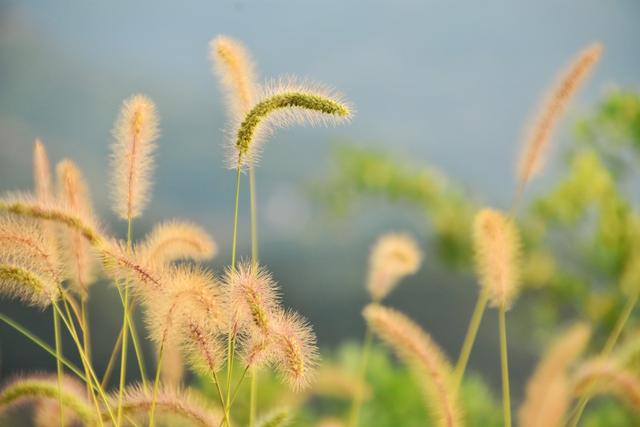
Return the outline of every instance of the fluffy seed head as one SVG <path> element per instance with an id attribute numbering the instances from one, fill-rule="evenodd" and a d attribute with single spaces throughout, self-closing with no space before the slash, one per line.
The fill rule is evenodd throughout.
<path id="1" fill-rule="evenodd" d="M 210 58 L 214 65 L 215 71 L 218 77 L 223 90 L 226 96 L 228 107 L 234 120 L 240 120 L 251 109 L 256 95 L 257 87 L 255 80 L 255 67 L 247 49 L 239 42 L 229 37 L 220 35 L 210 42 Z"/>
<path id="2" fill-rule="evenodd" d="M 520 426 L 525 427 L 556 427 L 561 425 L 569 405 L 571 397 L 571 393 L 567 369 L 584 350 L 589 340 L 591 330 L 587 324 L 577 324 L 559 337 L 547 351 L 527 383 L 525 400 L 519 412 Z"/>
<path id="3" fill-rule="evenodd" d="M 343 101 L 339 95 L 323 87 L 304 82 L 300 83 L 294 79 L 282 79 L 274 83 L 269 83 L 264 86 L 255 103 L 247 114 L 233 126 L 230 135 L 228 165 L 231 169 L 242 168 L 255 163 L 259 158 L 261 144 L 275 128 L 286 127 L 296 124 L 335 124 L 349 119 L 352 115 L 351 108 Z"/>
<path id="4" fill-rule="evenodd" d="M 49 250 L 50 246 L 40 224 L 35 220 L 5 216 L 0 218 L 0 293 L 13 298 L 17 298 L 28 304 L 41 307 L 46 307 L 58 297 L 61 278 L 59 266 Z"/>
<path id="5" fill-rule="evenodd" d="M 418 270 L 420 266 L 422 258 L 422 254 L 414 238 L 407 234 L 390 233 L 380 237 L 372 249 L 369 261 L 369 274 L 367 286 L 370 294 L 374 301 L 378 302 L 385 298 L 395 287 L 401 279 L 408 275 L 415 274 Z"/>
<path id="6" fill-rule="evenodd" d="M 157 415 L 167 422 L 167 425 L 184 425 L 185 420 L 189 424 L 204 427 L 219 426 L 222 417 L 219 411 L 209 408 L 203 399 L 187 391 L 163 386 L 157 391 L 156 404 Z M 151 390 L 146 391 L 139 385 L 133 385 L 126 388 L 123 400 L 123 414 L 145 423 L 148 419 L 149 412 L 153 401 L 153 396 Z M 118 394 L 114 393 L 111 397 L 113 407 L 118 405 Z"/>
<path id="7" fill-rule="evenodd" d="M 62 377 L 61 387 L 59 387 L 56 375 L 38 374 L 31 374 L 24 376 L 17 376 L 5 382 L 0 390 L 0 413 L 25 403 L 35 403 L 35 416 L 38 426 L 60 425 L 59 408 L 60 401 L 64 408 L 65 421 L 70 425 L 75 425 L 79 422 L 86 426 L 95 424 L 95 415 L 86 398 L 86 390 L 81 383 L 74 378 L 66 375 Z"/>
<path id="8" fill-rule="evenodd" d="M 273 337 L 275 345 L 275 365 L 288 385 L 294 390 L 298 391 L 307 387 L 313 379 L 315 369 L 319 358 L 316 343 L 316 337 L 311 327 L 305 319 L 297 313 L 284 311 L 277 311 L 274 316 L 272 324 Z"/>
<path id="9" fill-rule="evenodd" d="M 574 391 L 576 395 L 593 394 L 613 394 L 625 401 L 636 409 L 640 408 L 640 381 L 635 373 L 620 367 L 612 361 L 606 360 L 593 360 L 584 364 L 578 371 L 575 376 L 574 383 Z"/>
<path id="10" fill-rule="evenodd" d="M 207 260 L 213 258 L 217 252 L 217 246 L 212 237 L 208 235 L 206 231 L 197 225 L 187 222 L 176 220 L 172 220 L 158 225 L 153 229 L 139 248 L 139 253 L 141 258 L 149 262 L 153 262 L 159 264 L 167 264 L 180 259 L 191 259 L 197 261 Z"/>
<path id="11" fill-rule="evenodd" d="M 225 290 L 227 305 L 230 309 L 231 314 L 230 323 L 240 330 L 246 327 L 256 328 L 264 335 L 268 334 L 270 326 L 270 319 L 279 302 L 277 286 L 272 277 L 266 270 L 259 266 L 254 266 L 250 263 L 240 263 L 235 269 L 231 268 L 227 269 L 225 280 Z"/>
<path id="12" fill-rule="evenodd" d="M 577 91 L 601 56 L 603 47 L 600 43 L 594 43 L 580 52 L 560 78 L 543 103 L 537 119 L 529 132 L 529 135 L 521 153 L 518 171 L 518 187 L 520 192 L 527 182 L 542 168 L 544 159 L 553 131 L 573 96 Z"/>
<path id="13" fill-rule="evenodd" d="M 287 408 L 279 408 L 272 410 L 268 413 L 260 418 L 257 423 L 257 427 L 285 427 L 289 425 L 292 419 L 291 414 L 291 410 Z"/>
<path id="14" fill-rule="evenodd" d="M 87 295 L 88 287 L 95 280 L 96 272 L 96 258 L 90 244 L 79 232 L 72 230 L 62 230 L 62 236 L 63 259 L 66 270 L 66 276 L 70 281 L 74 289 L 83 296 Z M 88 187 L 82 174 L 77 166 L 71 160 L 64 160 L 57 164 L 58 188 L 58 199 L 65 209 L 82 217 L 93 215 Z"/>
<path id="15" fill-rule="evenodd" d="M 123 219 L 139 217 L 150 198 L 151 184 L 151 176 L 154 164 L 153 159 L 153 154 L 156 148 L 155 140 L 158 136 L 158 120 L 155 106 L 150 99 L 142 95 L 135 95 L 124 102 L 113 131 L 115 141 L 112 147 L 112 154 L 111 171 L 113 207 L 115 212 Z"/>
<path id="16" fill-rule="evenodd" d="M 483 209 L 475 215 L 473 230 L 473 238 L 476 272 L 481 284 L 489 294 L 492 304 L 497 307 L 502 306 L 509 308 L 517 295 L 520 281 L 519 256 L 519 238 L 517 229 L 513 222 L 500 212 L 490 209 Z"/>
<path id="17" fill-rule="evenodd" d="M 453 427 L 462 425 L 461 414 L 451 380 L 451 368 L 446 358 L 435 342 L 416 324 L 401 313 L 395 310 L 373 304 L 366 307 L 363 314 L 368 324 L 379 337 L 396 352 L 400 359 L 416 372 L 425 396 L 426 403 L 434 417 L 437 426 Z"/>

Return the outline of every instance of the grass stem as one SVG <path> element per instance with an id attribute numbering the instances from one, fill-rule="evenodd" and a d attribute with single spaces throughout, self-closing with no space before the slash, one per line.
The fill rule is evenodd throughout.
<path id="1" fill-rule="evenodd" d="M 502 304 L 499 309 L 499 322 L 500 344 L 501 369 L 502 377 L 503 410 L 504 420 L 504 427 L 511 427 L 511 411 L 510 396 L 509 377 L 508 360 L 507 345 L 506 322 L 505 308 Z"/>
<path id="2" fill-rule="evenodd" d="M 468 362 L 486 307 L 488 300 L 488 293 L 484 287 L 478 297 L 467 331 L 460 353 L 454 372 L 454 390 L 458 390 L 462 382 Z"/>

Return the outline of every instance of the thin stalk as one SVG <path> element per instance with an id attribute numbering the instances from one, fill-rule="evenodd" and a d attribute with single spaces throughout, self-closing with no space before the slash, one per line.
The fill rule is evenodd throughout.
<path id="1" fill-rule="evenodd" d="M 110 406 L 109 401 L 103 389 L 102 389 L 93 369 L 90 364 L 89 364 L 77 334 L 74 332 L 74 328 L 69 324 L 60 310 L 60 309 L 55 301 L 53 304 L 54 309 L 59 313 L 60 317 L 67 328 L 76 346 L 81 359 L 86 365 L 88 370 L 89 376 L 87 379 L 94 382 L 97 390 L 106 407 L 114 424 L 116 420 Z"/>
<path id="2" fill-rule="evenodd" d="M 63 356 L 61 355 L 58 357 L 55 350 L 20 324 L 1 313 L 0 314 L 0 320 L 1 320 L 14 329 L 19 332 L 27 338 L 52 356 L 58 360 L 72 372 L 82 380 L 82 381 L 87 382 L 87 378 L 81 373 L 80 369 Z"/>
<path id="3" fill-rule="evenodd" d="M 60 423 L 61 427 L 65 427 L 62 396 L 62 379 L 63 371 L 61 359 L 62 350 L 62 346 L 60 332 L 60 322 L 56 310 L 53 310 L 53 316 L 54 330 L 55 342 L 56 358 L 57 378 L 58 390 L 60 417 Z"/>
<path id="4" fill-rule="evenodd" d="M 367 326 L 363 347 L 359 370 L 359 380 L 363 383 L 365 382 L 369 356 L 371 351 L 373 336 L 371 329 Z M 358 390 L 353 399 L 350 415 L 349 424 L 350 427 L 357 427 L 359 423 L 360 411 L 362 406 L 363 396 L 363 390 Z"/>
<path id="5" fill-rule="evenodd" d="M 103 375 L 103 378 L 101 383 L 104 388 L 109 380 L 115 365 L 115 360 L 118 355 L 121 348 L 121 344 L 122 340 L 123 330 L 121 329 L 118 336 L 111 353 L 107 366 Z M 138 361 L 143 363 L 139 364 L 141 375 L 143 379 L 143 386 L 146 390 L 146 383 L 145 379 L 146 375 L 146 369 L 144 363 L 144 359 Z M 129 306 L 129 317 L 132 318 L 134 313 L 135 307 L 135 301 L 131 301 L 131 303 Z M 135 330 L 135 326 L 131 325 L 129 326 L 133 326 L 131 330 Z M 120 289 L 117 287 L 119 293 L 121 293 Z M 135 343 L 134 346 L 135 349 Z"/>
<path id="6" fill-rule="evenodd" d="M 233 404 L 234 403 L 239 391 L 243 381 L 244 380 L 249 369 L 249 368 L 248 364 L 243 371 L 239 380 L 234 388 L 234 391 L 231 400 L 231 404 Z"/>
<path id="7" fill-rule="evenodd" d="M 227 411 L 226 412 L 226 407 L 225 400 L 223 396 L 218 377 L 215 371 L 212 371 L 213 380 L 217 390 L 221 405 L 225 410 L 224 411 L 224 416 L 220 424 L 221 426 L 225 424 L 229 426 L 231 425 L 229 419 L 229 415 Z"/>
<path id="8" fill-rule="evenodd" d="M 257 410 L 257 397 L 258 381 L 257 377 L 258 373 L 258 370 L 254 368 L 251 368 L 251 373 L 250 394 L 249 417 L 249 427 L 254 427 L 255 423 L 256 416 Z"/>
<path id="9" fill-rule="evenodd" d="M 467 331 L 460 353 L 454 372 L 454 390 L 458 390 L 462 382 L 471 352 L 485 311 L 488 300 L 488 293 L 484 287 L 479 295 L 471 318 L 468 327 Z"/>
<path id="10" fill-rule="evenodd" d="M 502 304 L 499 309 L 499 321 L 500 343 L 501 368 L 502 376 L 503 411 L 504 417 L 504 423 L 505 427 L 511 427 L 511 410 L 510 397 L 509 376 L 508 361 L 507 346 L 506 323 L 505 308 Z"/>
<path id="11" fill-rule="evenodd" d="M 233 358 L 235 351 L 235 332 L 230 330 L 228 335 L 227 356 L 227 374 L 226 397 L 224 406 L 227 425 L 229 425 L 229 421 L 231 385 L 231 376 L 233 368 Z M 235 205 L 234 210 L 234 219 L 232 245 L 232 252 L 231 267 L 232 271 L 235 271 L 237 244 L 237 235 L 240 191 L 241 175 L 240 163 L 241 159 L 239 156 L 238 160 L 236 180 Z"/>
<path id="12" fill-rule="evenodd" d="M 258 253 L 258 238 L 257 215 L 256 190 L 255 175 L 255 171 L 252 164 L 249 168 L 250 209 L 251 229 L 251 258 L 253 268 L 256 268 L 259 262 Z M 249 411 L 249 427 L 254 427 L 255 423 L 257 408 L 258 378 L 256 369 L 252 368 L 250 373 L 251 377 Z"/>
<path id="13" fill-rule="evenodd" d="M 125 285 L 123 301 L 123 324 L 122 328 L 123 332 L 122 339 L 120 375 L 118 398 L 117 419 L 117 426 L 121 426 L 123 409 L 122 404 L 123 400 L 126 377 L 127 357 L 129 322 L 128 309 L 129 311 L 129 284 L 127 280 L 124 285 Z M 127 244 L 127 248 L 130 253 L 131 251 L 132 237 L 132 219 L 130 215 L 128 219 Z"/>
<path id="14" fill-rule="evenodd" d="M 152 401 L 149 418 L 149 427 L 155 427 L 155 422 L 154 418 L 155 414 L 156 403 L 158 388 L 163 357 L 164 351 L 164 339 L 160 346 L 157 363 L 155 379 L 154 380 L 153 390 Z"/>
<path id="15" fill-rule="evenodd" d="M 640 294 L 637 290 L 627 301 L 623 310 L 614 327 L 609 335 L 605 344 L 600 353 L 600 357 L 605 357 L 609 355 L 615 346 L 620 336 L 638 301 Z M 577 427 L 580 419 L 586 407 L 592 396 L 590 391 L 582 396 L 573 412 L 575 414 L 568 424 L 572 427 Z"/>
<path id="16" fill-rule="evenodd" d="M 147 391 L 148 386 L 147 382 L 146 365 L 144 360 L 144 356 L 137 331 L 134 314 L 135 314 L 135 300 L 129 300 L 128 323 L 129 330 L 139 370 L 144 391 Z M 119 286 L 116 287 L 124 307 L 124 296 Z M 122 338 L 120 335 L 119 342 Z"/>

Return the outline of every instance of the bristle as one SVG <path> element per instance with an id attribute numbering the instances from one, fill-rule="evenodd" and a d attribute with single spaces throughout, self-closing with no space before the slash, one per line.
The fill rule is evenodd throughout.
<path id="1" fill-rule="evenodd" d="M 142 259 L 159 264 L 167 264 L 180 259 L 189 259 L 200 261 L 211 259 L 217 254 L 217 246 L 212 237 L 208 235 L 204 229 L 191 223 L 177 220 L 172 220 L 158 225 L 152 230 L 138 250 Z"/>
<path id="2" fill-rule="evenodd" d="M 522 191 L 525 184 L 542 168 L 544 159 L 553 131 L 573 96 L 577 91 L 601 56 L 603 47 L 600 43 L 594 43 L 583 50 L 573 61 L 568 68 L 561 76 L 558 82 L 552 89 L 541 107 L 539 115 L 529 134 L 528 138 L 521 154 L 518 170 L 518 191 Z"/>
<path id="3" fill-rule="evenodd" d="M 155 106 L 150 99 L 142 95 L 135 95 L 124 102 L 113 131 L 115 141 L 112 147 L 112 161 L 111 165 L 112 181 L 112 196 L 114 204 L 114 211 L 123 219 L 135 218 L 141 214 L 150 197 L 152 172 L 153 168 L 153 154 L 156 148 L 155 141 L 159 135 L 158 120 Z"/>
<path id="4" fill-rule="evenodd" d="M 279 301 L 278 288 L 269 272 L 259 266 L 254 266 L 250 263 L 241 263 L 235 268 L 228 268 L 224 280 L 225 286 L 224 290 L 227 307 L 232 308 L 230 321 L 237 328 L 255 327 L 264 335 L 268 334 L 270 318 Z"/>
<path id="5" fill-rule="evenodd" d="M 414 238 L 407 234 L 394 233 L 390 233 L 380 237 L 377 241 L 372 249 L 369 260 L 369 275 L 367 285 L 368 289 L 373 301 L 378 302 L 385 298 L 395 287 L 401 279 L 408 275 L 415 274 L 419 269 L 422 259 L 422 254 Z"/>
<path id="6" fill-rule="evenodd" d="M 96 420 L 92 409 L 86 399 L 86 393 L 84 387 L 76 380 L 67 376 L 62 377 L 62 385 L 60 389 L 55 375 L 39 374 L 33 374 L 26 376 L 18 376 L 6 382 L 0 391 L 0 413 L 23 403 L 34 402 L 45 405 L 51 403 L 57 410 L 61 401 L 64 407 L 65 421 L 70 422 L 80 420 L 87 425 L 94 425 Z M 55 421 L 56 425 L 60 425 L 59 418 L 54 418 L 51 422 Z"/>
<path id="7" fill-rule="evenodd" d="M 578 324 L 560 336 L 547 351 L 527 383 L 525 400 L 519 411 L 520 427 L 555 427 L 561 425 L 570 401 L 570 390 L 567 369 L 585 349 L 590 337 L 590 328 L 585 324 Z"/>
<path id="8" fill-rule="evenodd" d="M 635 373 L 620 367 L 612 361 L 604 360 L 594 360 L 584 364 L 577 372 L 574 381 L 574 391 L 576 395 L 611 394 L 615 395 L 625 401 L 636 409 L 640 408 L 640 380 Z"/>
<path id="9" fill-rule="evenodd" d="M 190 425 L 196 425 L 204 427 L 218 426 L 221 422 L 221 415 L 218 411 L 208 407 L 202 399 L 186 391 L 164 387 L 162 387 L 158 392 L 156 399 L 156 412 L 158 416 L 165 417 L 177 417 L 182 420 L 190 422 Z M 136 419 L 147 420 L 150 409 L 152 405 L 153 396 L 150 390 L 146 391 L 139 385 L 126 387 L 123 403 L 123 413 Z M 116 405 L 118 401 L 117 393 L 112 399 Z"/>
<path id="10" fill-rule="evenodd" d="M 206 375 L 210 375 L 214 372 L 218 371 L 225 360 L 225 348 L 221 342 L 221 335 L 216 331 L 204 328 L 201 324 L 187 320 L 181 325 L 182 333 L 182 342 L 183 354 L 187 355 L 190 366 L 196 371 Z"/>
<path id="11" fill-rule="evenodd" d="M 60 427 L 60 403 L 58 397 L 50 398 L 38 399 L 33 410 L 34 424 L 38 427 Z M 83 411 L 91 411 L 90 403 L 86 399 L 86 389 L 81 382 L 73 377 L 64 375 L 62 378 L 62 387 L 64 393 L 72 393 L 77 401 L 82 402 L 82 406 Z M 82 416 L 78 416 L 74 411 L 63 410 L 65 426 L 76 426 L 82 423 L 82 417 L 85 417 L 84 422 L 96 422 L 93 412 L 84 412 Z M 57 377 L 52 375 L 48 378 L 51 385 L 57 386 Z"/>
<path id="12" fill-rule="evenodd" d="M 79 232 L 72 230 L 62 230 L 62 243 L 64 263 L 67 270 L 66 275 L 75 290 L 82 296 L 87 296 L 88 288 L 96 278 L 96 258 L 90 244 Z M 81 217 L 89 217 L 93 215 L 88 187 L 81 172 L 71 160 L 62 160 L 57 167 L 59 201 L 65 209 L 76 214 Z"/>
<path id="13" fill-rule="evenodd" d="M 462 425 L 461 412 L 458 406 L 457 397 L 451 383 L 451 367 L 442 352 L 427 333 L 422 330 L 419 326 L 402 314 L 395 310 L 372 304 L 365 308 L 364 316 L 368 324 L 377 335 L 394 350 L 405 363 L 419 375 L 420 385 L 423 389 L 427 405 L 433 415 L 438 426 L 454 427 Z"/>
<path id="14" fill-rule="evenodd" d="M 272 83 L 266 84 L 251 110 L 231 128 L 229 142 L 228 165 L 230 169 L 243 168 L 256 163 L 259 157 L 261 149 L 261 144 L 268 135 L 276 128 L 288 127 L 294 124 L 336 124 L 350 119 L 353 113 L 351 107 L 337 94 L 321 86 L 306 82 L 300 82 L 291 78 L 285 78 Z"/>
<path id="15" fill-rule="evenodd" d="M 58 297 L 61 280 L 61 275 L 59 267 L 49 251 L 49 243 L 46 238 L 39 223 L 35 220 L 6 216 L 0 218 L 0 293 L 13 298 L 17 298 L 28 304 L 45 308 Z"/>
<path id="16" fill-rule="evenodd" d="M 210 59 L 214 63 L 214 67 L 226 96 L 228 107 L 234 120 L 240 120 L 251 109 L 256 95 L 255 70 L 254 64 L 246 48 L 239 42 L 227 36 L 218 36 L 210 42 Z"/>
<path id="17" fill-rule="evenodd" d="M 520 281 L 519 236 L 515 224 L 503 214 L 498 211 L 490 209 L 483 209 L 475 215 L 473 230 L 473 238 L 476 272 L 481 284 L 488 292 L 492 303 L 495 307 L 504 306 L 507 310 L 511 306 L 518 293 Z"/>
<path id="18" fill-rule="evenodd" d="M 51 173 L 50 168 L 50 164 L 46 150 L 43 143 L 37 138 L 34 143 L 33 166 L 35 193 L 38 200 L 47 203 L 53 201 L 53 194 Z"/>
<path id="19" fill-rule="evenodd" d="M 292 312 L 279 311 L 274 314 L 271 328 L 273 332 L 275 347 L 276 366 L 289 386 L 294 390 L 298 391 L 308 387 L 313 378 L 315 369 L 319 358 L 316 343 L 316 338 L 311 327 L 305 319 L 296 313 Z"/>

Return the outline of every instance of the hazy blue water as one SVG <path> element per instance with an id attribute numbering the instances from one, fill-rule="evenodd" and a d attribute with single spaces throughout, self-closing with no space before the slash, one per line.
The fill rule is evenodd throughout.
<path id="1" fill-rule="evenodd" d="M 112 230 L 123 231 L 109 210 L 107 161 L 111 128 L 122 99 L 141 91 L 156 101 L 162 121 L 153 201 L 136 229 L 142 234 L 157 220 L 180 215 L 206 225 L 218 239 L 222 252 L 217 268 L 229 259 L 233 174 L 223 168 L 222 131 L 225 125 L 223 104 L 207 58 L 207 41 L 221 32 L 241 39 L 253 52 L 263 77 L 294 74 L 329 83 L 347 96 L 358 109 L 352 124 L 330 129 L 293 129 L 280 132 L 268 143 L 258 174 L 262 255 L 285 288 L 285 300 L 313 319 L 321 339 L 333 341 L 359 333 L 359 316 L 367 247 L 380 229 L 407 227 L 423 234 L 421 220 L 410 213 L 366 212 L 347 226 L 330 225 L 310 205 L 300 188 L 329 169 L 329 142 L 339 137 L 386 147 L 410 157 L 414 163 L 430 162 L 484 200 L 503 205 L 512 191 L 512 171 L 522 127 L 556 72 L 576 51 L 591 41 L 602 40 L 607 52 L 590 83 L 571 108 L 570 118 L 580 114 L 610 85 L 639 86 L 640 3 L 634 0 L 606 2 L 596 0 L 516 2 L 510 1 L 456 2 L 412 1 L 271 1 L 134 2 L 125 0 L 104 2 L 0 1 L 0 189 L 30 188 L 32 140 L 42 136 L 54 161 L 70 156 L 87 172 L 96 203 Z M 427 256 L 425 272 L 400 291 L 397 301 L 422 320 L 449 349 L 458 346 L 473 296 L 463 278 L 440 274 Z M 451 306 L 461 311 L 447 332 L 441 328 L 445 321 L 451 322 Z M 2 350 L 8 366 L 18 362 L 14 351 Z M 241 230 L 241 255 L 247 255 L 247 233 Z M 487 354 L 495 343 L 491 329 L 484 344 Z M 557 145 L 570 142 L 564 125 Z"/>

